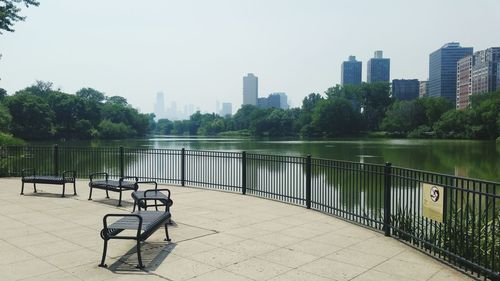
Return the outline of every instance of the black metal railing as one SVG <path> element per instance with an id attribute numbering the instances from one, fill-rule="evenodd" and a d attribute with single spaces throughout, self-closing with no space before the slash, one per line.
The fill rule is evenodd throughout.
<path id="1" fill-rule="evenodd" d="M 93 172 L 107 171 L 113 177 L 133 175 L 145 180 L 155 180 L 161 183 L 195 186 L 253 195 L 295 204 L 343 218 L 374 229 L 396 238 L 478 276 L 493 279 L 500 279 L 500 183 L 453 176 L 386 165 L 370 164 L 305 157 L 253 154 L 255 153 L 137 148 L 70 147 L 23 147 L 0 147 L 0 176 L 20 176 L 22 168 L 35 168 L 39 174 L 57 174 L 65 170 L 76 170 L 78 178 L 85 178 Z M 424 183 L 443 189 L 442 219 L 431 219 L 424 214 L 423 203 L 427 194 L 423 194 Z"/>

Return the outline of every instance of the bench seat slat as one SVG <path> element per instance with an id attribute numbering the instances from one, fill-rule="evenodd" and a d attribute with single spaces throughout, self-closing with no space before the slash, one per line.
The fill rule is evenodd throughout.
<path id="1" fill-rule="evenodd" d="M 89 183 L 90 186 L 94 188 L 109 189 L 107 190 L 114 189 L 120 189 L 120 182 L 116 180 L 94 180 Z M 131 190 L 135 190 L 137 185 L 133 182 L 127 181 L 122 181 L 121 183 L 121 187 L 122 189 Z"/>
<path id="2" fill-rule="evenodd" d="M 169 212 L 157 211 L 138 211 L 133 213 L 141 216 L 143 220 L 142 223 L 142 230 L 146 232 L 153 226 L 157 226 L 159 222 L 165 221 L 166 223 L 171 216 Z M 108 226 L 108 228 L 119 229 L 130 229 L 137 230 L 139 223 L 139 219 L 135 217 L 125 217 L 120 219 Z"/>

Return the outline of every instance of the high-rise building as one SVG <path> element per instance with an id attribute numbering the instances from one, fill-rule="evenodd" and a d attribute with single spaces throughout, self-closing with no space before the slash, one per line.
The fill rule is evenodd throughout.
<path id="1" fill-rule="evenodd" d="M 285 93 L 279 92 L 277 93 L 271 93 L 268 97 L 258 98 L 257 106 L 260 108 L 265 109 L 269 108 L 288 109 L 289 107 L 287 100 L 287 96 Z"/>
<path id="2" fill-rule="evenodd" d="M 443 97 L 448 99 L 454 103 L 456 102 L 457 70 L 457 61 L 473 53 L 473 47 L 461 47 L 459 43 L 455 42 L 451 42 L 444 45 L 444 46 L 430 54 L 429 59 L 429 72 L 428 93 L 430 97 Z"/>
<path id="3" fill-rule="evenodd" d="M 419 96 L 420 85 L 418 80 L 416 79 L 394 79 L 392 82 L 392 97 L 398 100 L 410 100 L 417 99 Z"/>
<path id="4" fill-rule="evenodd" d="M 360 85 L 361 83 L 362 63 L 361 61 L 357 61 L 355 56 L 349 56 L 349 57 L 348 61 L 344 61 L 341 66 L 341 84 L 344 85 Z"/>
<path id="5" fill-rule="evenodd" d="M 498 90 L 500 90 L 500 83 L 497 82 L 499 73 L 498 65 L 500 62 L 500 47 L 493 47 L 485 50 L 479 51 L 474 53 L 473 58 L 471 76 L 471 85 L 472 87 L 471 94 L 491 92 Z"/>
<path id="6" fill-rule="evenodd" d="M 220 115 L 224 117 L 225 116 L 231 116 L 232 114 L 232 104 L 228 102 L 223 102 L 222 104 L 222 108 L 220 112 Z"/>
<path id="7" fill-rule="evenodd" d="M 277 92 L 275 93 L 270 94 L 273 95 L 279 95 L 280 99 L 280 103 L 279 108 L 284 109 L 288 109 L 289 107 L 288 101 L 288 97 L 287 97 L 286 93 L 282 92 Z"/>
<path id="8" fill-rule="evenodd" d="M 243 77 L 243 105 L 252 105 L 256 106 L 257 104 L 258 92 L 258 77 L 251 73 L 250 73 L 246 75 L 248 76 Z"/>
<path id="9" fill-rule="evenodd" d="M 156 96 L 156 101 L 154 107 L 154 112 L 157 120 L 164 118 L 165 118 L 165 106 L 164 93 L 162 92 L 158 92 Z"/>
<path id="10" fill-rule="evenodd" d="M 500 62 L 500 47 L 495 47 L 479 51 L 458 61 L 457 66 L 457 96 L 456 105 L 457 109 L 467 108 L 470 104 L 470 96 L 474 94 L 490 92 L 500 90 L 499 76 L 499 71 L 498 66 Z"/>
<path id="11" fill-rule="evenodd" d="M 456 91 L 457 91 L 456 106 L 457 109 L 463 109 L 468 107 L 469 103 L 469 97 L 472 92 L 472 85 L 471 81 L 472 75 L 472 68 L 473 56 L 469 55 L 461 59 L 457 63 L 457 82 Z"/>
<path id="12" fill-rule="evenodd" d="M 367 63 L 367 83 L 384 82 L 390 82 L 390 58 L 383 58 L 383 52 L 380 50 L 374 52 L 374 58 L 371 58 Z"/>
<path id="13" fill-rule="evenodd" d="M 419 84 L 419 98 L 427 97 L 428 95 L 428 91 L 427 84 L 428 86 L 428 81 L 420 81 Z"/>
<path id="14" fill-rule="evenodd" d="M 265 97 L 261 97 L 263 98 L 258 98 L 257 105 L 258 108 L 264 109 L 268 108 L 268 99 Z"/>

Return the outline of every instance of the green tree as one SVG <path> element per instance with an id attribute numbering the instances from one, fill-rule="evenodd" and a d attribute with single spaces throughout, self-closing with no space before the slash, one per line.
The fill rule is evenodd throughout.
<path id="1" fill-rule="evenodd" d="M 157 121 L 155 133 L 159 134 L 170 135 L 172 132 L 174 128 L 174 123 L 171 121 L 167 119 L 161 119 Z"/>
<path id="2" fill-rule="evenodd" d="M 8 108 L 12 118 L 11 132 L 17 137 L 25 139 L 46 139 L 54 136 L 53 120 L 55 114 L 46 101 L 39 97 L 27 92 L 17 92 L 14 96 L 10 96 L 5 99 L 4 104 Z"/>
<path id="3" fill-rule="evenodd" d="M 113 122 L 109 120 L 106 119 L 102 121 L 101 122 L 98 127 L 99 137 L 105 139 L 121 139 L 133 137 L 136 135 L 136 132 L 129 126 L 121 122 L 117 123 Z"/>
<path id="4" fill-rule="evenodd" d="M 334 137 L 339 136 L 344 136 L 354 134 L 358 132 L 361 118 L 360 113 L 353 109 L 351 102 L 345 98 L 335 97 L 319 102 L 315 108 L 313 113 L 312 124 L 312 128 L 311 132 L 316 135 L 323 136 L 330 136 Z"/>
<path id="5" fill-rule="evenodd" d="M 11 121 L 12 123 L 12 117 L 9 111 L 6 107 L 1 104 L 0 105 L 0 132 L 4 132 L 5 133 L 10 131 Z"/>
<path id="6" fill-rule="evenodd" d="M 104 102 L 105 98 L 105 94 L 92 88 L 83 88 L 76 92 L 76 96 L 81 98 L 84 100 L 92 102 L 100 103 Z"/>
<path id="7" fill-rule="evenodd" d="M 14 31 L 13 27 L 14 23 L 20 21 L 24 21 L 26 18 L 20 15 L 21 7 L 20 9 L 20 4 L 23 4 L 27 7 L 32 6 L 38 6 L 40 2 L 33 0 L 0 0 L 0 35 L 4 31 L 12 32 Z"/>

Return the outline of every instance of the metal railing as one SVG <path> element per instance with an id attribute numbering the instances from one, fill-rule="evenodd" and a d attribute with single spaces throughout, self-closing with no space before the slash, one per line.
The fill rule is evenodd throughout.
<path id="1" fill-rule="evenodd" d="M 163 149 L 83 147 L 0 147 L 0 176 L 20 176 L 22 168 L 35 168 L 39 174 L 56 175 L 65 170 L 76 170 L 78 178 L 86 178 L 90 173 L 104 171 L 115 177 L 133 175 L 145 180 L 155 180 L 161 183 L 195 186 L 253 195 L 290 203 L 327 213 L 384 232 L 386 236 L 392 236 L 466 271 L 489 279 L 500 279 L 500 183 L 453 176 L 386 165 L 369 164 L 307 157 L 256 154 L 252 153 Z M 424 183 L 442 189 L 442 218 L 430 219 L 425 213 L 424 202 L 428 194 L 423 194 Z"/>

